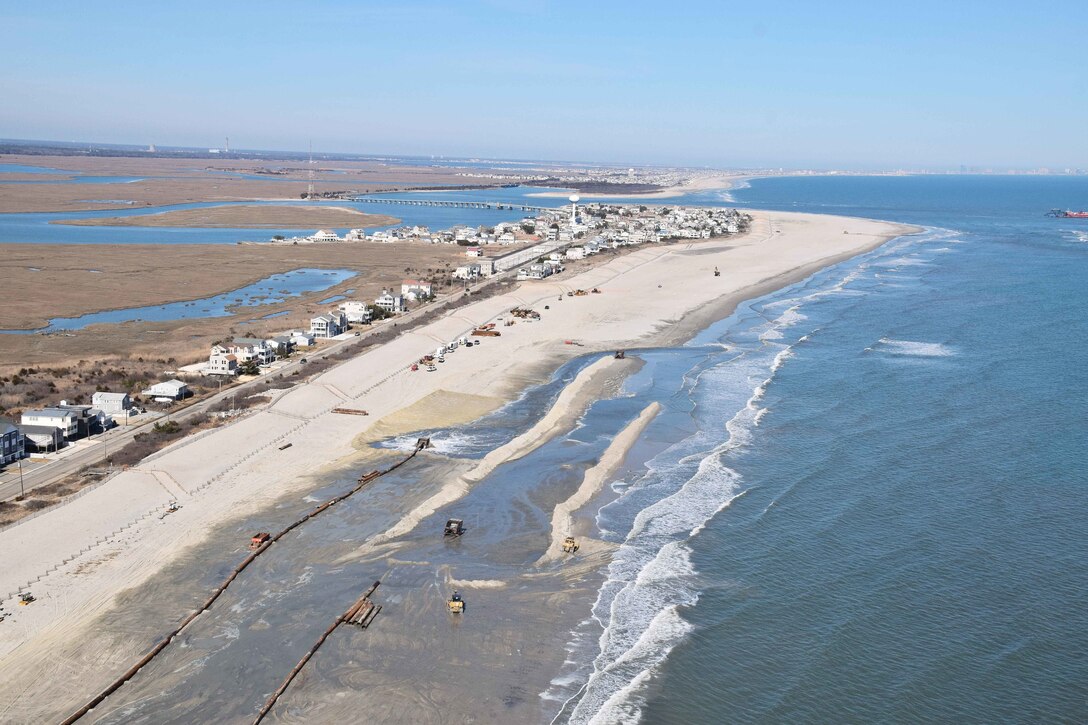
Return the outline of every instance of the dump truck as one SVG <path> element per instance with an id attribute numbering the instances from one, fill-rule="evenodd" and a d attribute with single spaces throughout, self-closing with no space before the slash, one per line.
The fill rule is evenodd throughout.
<path id="1" fill-rule="evenodd" d="M 447 520 L 444 530 L 444 536 L 461 536 L 465 531 L 463 520 L 451 518 Z"/>
<path id="2" fill-rule="evenodd" d="M 465 607 L 465 603 L 459 592 L 454 591 L 447 603 L 448 611 L 452 614 L 463 614 Z"/>
<path id="3" fill-rule="evenodd" d="M 258 532 L 251 537 L 249 548 L 254 550 L 259 548 L 269 541 L 271 537 L 269 533 L 265 532 Z"/>
<path id="4" fill-rule="evenodd" d="M 578 551 L 579 547 L 574 537 L 570 536 L 567 536 L 564 541 L 561 549 L 566 553 L 572 554 Z"/>

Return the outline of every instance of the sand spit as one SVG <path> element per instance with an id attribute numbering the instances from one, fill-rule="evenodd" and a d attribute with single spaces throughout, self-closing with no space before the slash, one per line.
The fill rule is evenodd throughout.
<path id="1" fill-rule="evenodd" d="M 504 294 L 474 302 L 308 380 L 242 420 L 171 448 L 63 505 L 0 532 L 6 565 L 0 570 L 0 598 L 10 616 L 0 627 L 0 719 L 27 722 L 60 720 L 130 665 L 177 621 L 126 627 L 108 641 L 94 636 L 97 621 L 108 613 L 134 623 L 143 621 L 139 609 L 115 611 L 122 592 L 142 592 L 151 577 L 196 550 L 216 526 L 258 518 L 285 495 L 304 497 L 323 484 L 322 471 L 375 465 L 360 461 L 359 441 L 375 440 L 375 424 L 438 391 L 508 400 L 575 355 L 675 341 L 753 295 L 800 280 L 822 266 L 876 247 L 888 239 L 914 230 L 907 227 L 862 219 L 757 211 L 751 232 L 742 237 L 642 248 L 567 279 L 525 283 Z M 455 339 L 488 322 L 496 322 L 503 335 L 451 354 L 435 373 L 409 371 L 409 365 L 441 341 Z M 203 567 L 228 569 L 244 558 L 245 541 L 210 551 Z M 420 641 L 415 619 L 406 646 L 421 646 L 420 661 L 405 661 L 406 671 L 420 672 L 420 663 L 433 661 L 433 646 Z M 435 406 L 426 417 L 427 429 L 440 429 L 459 416 L 447 406 Z M 506 325 L 511 308 L 529 306 L 541 311 L 541 320 Z M 535 668 L 519 688 L 539 693 L 551 674 Z M 15 606 L 14 596 L 29 584 L 38 601 L 28 607 Z M 370 417 L 336 415 L 333 407 L 364 407 Z M 568 289 L 595 287 L 603 294 L 568 298 Z M 544 658 L 543 643 L 524 640 L 534 648 L 528 655 Z M 516 637 L 522 622 L 511 615 L 508 632 Z M 183 508 L 159 518 L 172 499 Z M 423 703 L 441 716 L 445 702 Z M 441 680 L 448 673 L 436 665 L 428 671 Z M 473 611 L 488 604 L 484 589 Z M 420 583 L 433 579 L 433 572 L 420 571 Z M 235 584 L 241 594 L 247 585 L 244 576 Z M 490 579 L 484 571 L 465 579 Z"/>
<path id="2" fill-rule="evenodd" d="M 638 417 L 626 426 L 611 442 L 600 458 L 598 463 L 586 472 L 581 486 L 571 497 L 557 505 L 553 511 L 551 542 L 547 551 L 538 563 L 539 565 L 563 557 L 562 545 L 566 536 L 573 535 L 573 513 L 590 501 L 602 488 L 610 476 L 617 470 L 640 435 L 661 410 L 661 404 L 654 402 L 643 410 Z"/>
<path id="3" fill-rule="evenodd" d="M 549 411 L 531 428 L 508 443 L 490 452 L 469 472 L 444 484 L 438 492 L 411 511 L 396 525 L 385 533 L 371 539 L 368 545 L 378 545 L 412 531 L 423 519 L 465 495 L 474 483 L 483 479 L 501 464 L 524 457 L 558 435 L 571 429 L 595 397 L 594 393 L 601 388 L 605 379 L 616 370 L 627 366 L 627 360 L 618 360 L 609 355 L 598 360 L 582 370 L 562 392 Z"/>

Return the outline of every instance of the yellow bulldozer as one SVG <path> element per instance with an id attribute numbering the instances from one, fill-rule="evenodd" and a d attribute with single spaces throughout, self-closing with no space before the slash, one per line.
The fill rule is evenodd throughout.
<path id="1" fill-rule="evenodd" d="M 465 608 L 465 604 L 459 592 L 455 591 L 447 602 L 448 611 L 452 614 L 462 614 Z"/>
<path id="2" fill-rule="evenodd" d="M 578 552 L 579 546 L 573 536 L 567 536 L 564 541 L 562 548 L 565 553 L 572 554 Z"/>

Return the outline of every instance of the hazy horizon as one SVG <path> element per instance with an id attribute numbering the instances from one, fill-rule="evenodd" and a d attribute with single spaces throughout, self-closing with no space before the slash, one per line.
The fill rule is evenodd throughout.
<path id="1" fill-rule="evenodd" d="M 119 2 L 108 13 L 75 2 L 1 10 L 10 60 L 0 88 L 7 102 L 0 111 L 0 137 L 219 148 L 229 135 L 232 147 L 298 153 L 312 139 L 315 151 L 327 153 L 555 160 L 696 167 L 873 170 L 1087 168 L 1088 150 L 1081 133 L 1088 116 L 1088 77 L 1079 47 L 1088 9 L 1067 2 L 1047 12 L 1003 2 L 972 8 L 930 2 L 890 10 L 854 2 L 825 7 L 787 4 L 757 8 L 693 2 L 682 11 L 650 4 L 483 0 L 452 7 L 424 2 L 376 3 L 347 7 L 329 3 L 262 3 L 260 11 L 198 2 L 180 8 Z"/>

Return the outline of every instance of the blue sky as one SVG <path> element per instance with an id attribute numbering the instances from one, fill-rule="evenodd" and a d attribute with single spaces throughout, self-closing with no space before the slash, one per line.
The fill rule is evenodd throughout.
<path id="1" fill-rule="evenodd" d="M 572 2 L 516 0 L 357 2 L 20 2 L 0 0 L 0 137 L 219 147 L 227 135 L 236 148 L 304 150 L 311 138 L 316 151 L 502 157 L 741 167 L 927 168 L 969 166 L 1088 168 L 1088 3 L 936 2 Z"/>

